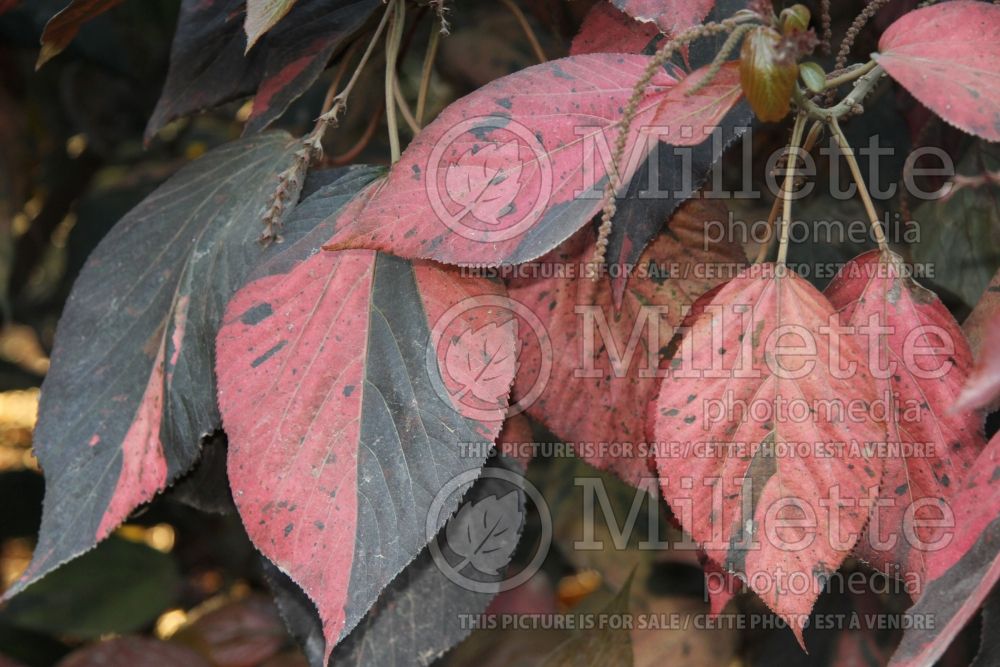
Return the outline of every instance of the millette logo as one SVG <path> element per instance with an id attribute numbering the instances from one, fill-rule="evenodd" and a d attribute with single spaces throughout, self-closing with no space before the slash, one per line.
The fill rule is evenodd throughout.
<path id="1" fill-rule="evenodd" d="M 508 117 L 495 115 L 467 118 L 447 131 L 435 145 L 428 159 L 426 185 L 428 197 L 434 212 L 445 225 L 464 238 L 485 243 L 505 241 L 521 235 L 541 218 L 552 192 L 553 174 L 549 157 L 541 143 L 530 129 Z"/>

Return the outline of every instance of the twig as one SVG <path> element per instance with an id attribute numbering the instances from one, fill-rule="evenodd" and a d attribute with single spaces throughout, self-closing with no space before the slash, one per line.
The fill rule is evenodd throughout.
<path id="1" fill-rule="evenodd" d="M 418 126 L 422 127 L 427 98 L 431 77 L 442 30 L 436 27 L 432 21 L 432 29 L 430 34 L 422 68 L 422 72 L 416 106 L 415 119 Z"/>
<path id="2" fill-rule="evenodd" d="M 396 104 L 411 132 L 415 135 L 420 132 L 420 128 L 401 89 L 398 76 L 393 78 L 393 92 Z"/>
<path id="3" fill-rule="evenodd" d="M 882 226 L 856 160 L 853 150 L 842 131 L 836 118 L 832 118 L 829 122 L 829 126 L 833 135 L 837 142 L 839 147 L 847 162 L 872 226 L 879 248 L 883 252 L 887 252 L 888 248 Z"/>
<path id="4" fill-rule="evenodd" d="M 796 103 L 808 114 L 810 118 L 828 123 L 835 118 L 839 119 L 857 112 L 860 103 L 875 87 L 885 72 L 879 64 L 870 69 L 867 73 L 860 77 L 851 92 L 842 100 L 831 107 L 822 107 L 806 97 L 800 88 L 796 87 L 795 94 Z"/>
<path id="5" fill-rule="evenodd" d="M 781 207 L 784 198 L 780 196 L 775 198 L 767 222 L 767 236 L 762 242 L 758 250 L 754 263 L 757 264 L 764 262 L 770 251 L 771 245 L 774 238 L 773 231 L 774 225 Z M 802 146 L 803 153 L 809 153 L 815 145 L 821 133 L 823 126 L 821 122 L 815 121 L 807 134 Z M 789 188 L 789 184 L 783 181 L 782 190 Z M 788 157 L 795 159 L 795 156 Z"/>
<path id="6" fill-rule="evenodd" d="M 389 5 L 351 78 L 343 90 L 336 95 L 332 94 L 344 73 L 339 72 L 328 90 L 323 107 L 312 131 L 304 137 L 300 146 L 294 153 L 292 164 L 278 175 L 278 181 L 272 196 L 261 214 L 261 220 L 264 228 L 258 242 L 264 245 L 281 241 L 280 230 L 289 205 L 297 202 L 302 190 L 309 165 L 323 156 L 322 140 L 327 128 L 337 123 L 339 114 L 345 107 L 350 94 L 366 65 L 394 9 L 394 5 Z M 346 54 L 341 67 L 345 72 L 350 54 Z"/>
<path id="7" fill-rule="evenodd" d="M 777 262 L 778 266 L 785 266 L 788 248 L 791 219 L 792 200 L 790 188 L 794 180 L 797 160 L 807 115 L 800 111 L 796 117 L 789 148 L 789 158 L 786 165 L 786 172 L 784 184 L 782 190 L 782 200 L 783 204 L 781 234 L 778 251 Z"/>
<path id="8" fill-rule="evenodd" d="M 522 10 L 511 0 L 501 0 L 517 21 L 522 29 L 532 48 L 539 63 L 547 62 L 548 59 L 528 21 Z"/>
<path id="9" fill-rule="evenodd" d="M 343 153 L 330 157 L 328 163 L 332 166 L 341 166 L 353 163 L 356 159 L 368 145 L 373 138 L 383 117 L 385 109 L 384 105 L 377 105 L 363 133 L 356 143 L 349 149 Z"/>
<path id="10" fill-rule="evenodd" d="M 329 103 L 324 105 L 326 107 L 317 120 L 313 131 L 307 139 L 317 150 L 321 150 L 321 138 L 327 127 L 336 125 L 339 115 L 344 109 L 352 91 L 369 60 L 380 37 L 394 11 L 395 5 L 389 3 L 380 21 L 373 36 L 366 49 L 351 78 L 342 91 L 329 100 Z"/>
<path id="11" fill-rule="evenodd" d="M 405 22 L 405 0 L 395 0 L 395 7 L 389 34 L 386 40 L 385 100 L 386 104 L 386 118 L 390 144 L 391 162 L 395 163 L 400 159 L 401 153 L 394 90 L 396 86 L 396 65 Z"/>
<path id="12" fill-rule="evenodd" d="M 853 81 L 868 73 L 878 65 L 873 59 L 866 63 L 849 69 L 843 73 L 827 79 L 825 86 L 825 90 L 831 90 L 851 81 Z"/>

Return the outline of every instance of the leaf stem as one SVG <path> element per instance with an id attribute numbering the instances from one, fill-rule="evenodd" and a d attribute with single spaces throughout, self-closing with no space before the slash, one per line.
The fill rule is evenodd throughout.
<path id="1" fill-rule="evenodd" d="M 767 237 L 761 244 L 754 262 L 756 264 L 764 262 L 769 253 L 774 237 L 773 233 L 774 225 L 784 199 L 780 196 L 775 198 L 767 222 Z M 821 122 L 815 120 L 803 142 L 802 149 L 804 153 L 810 152 L 818 139 L 824 126 Z M 783 182 L 782 189 L 789 188 L 792 186 Z"/>
<path id="2" fill-rule="evenodd" d="M 887 244 L 881 222 L 879 219 L 869 192 L 863 178 L 852 148 L 843 133 L 836 118 L 829 121 L 829 126 L 833 135 L 837 142 L 839 147 L 847 162 L 870 221 L 879 249 L 884 253 L 888 251 Z"/>
<path id="3" fill-rule="evenodd" d="M 839 119 L 856 112 L 861 102 L 874 88 L 885 73 L 884 69 L 876 63 L 870 70 L 860 76 L 851 92 L 842 100 L 833 106 L 829 107 L 821 107 L 807 97 L 799 87 L 795 88 L 794 94 L 796 103 L 810 118 L 828 123 L 833 119 Z"/>
<path id="4" fill-rule="evenodd" d="M 789 146 L 789 154 L 786 166 L 786 172 L 782 190 L 782 200 L 783 204 L 781 234 L 777 259 L 777 264 L 785 267 L 789 241 L 789 235 L 792 204 L 791 188 L 794 181 L 796 167 L 798 160 L 798 153 L 801 148 L 802 137 L 807 116 L 808 115 L 800 111 L 796 117 Z"/>
<path id="5" fill-rule="evenodd" d="M 411 132 L 415 135 L 419 133 L 420 129 L 399 84 L 399 76 L 394 77 L 394 95 L 397 106 Z"/>
<path id="6" fill-rule="evenodd" d="M 536 57 L 540 63 L 547 62 L 548 59 L 542 47 L 523 12 L 513 0 L 501 0 L 502 4 L 509 10 L 519 24 L 533 50 Z"/>
<path id="7" fill-rule="evenodd" d="M 391 162 L 396 163 L 400 159 L 401 149 L 396 111 L 397 110 L 395 97 L 396 79 L 396 67 L 405 21 L 405 0 L 395 0 L 395 7 L 393 13 L 391 26 L 386 41 L 385 99 L 386 103 L 386 117 L 390 146 Z"/>
<path id="8" fill-rule="evenodd" d="M 305 142 L 316 155 L 322 154 L 322 139 L 328 126 L 336 126 L 340 114 L 346 107 L 347 101 L 360 76 L 367 64 L 381 35 L 394 11 L 394 5 L 389 3 L 367 47 L 347 84 L 341 92 L 332 97 L 328 95 L 323 108 L 312 132 L 306 137 Z"/>
<path id="9" fill-rule="evenodd" d="M 877 66 L 877 62 L 870 59 L 867 63 L 851 69 L 839 75 L 828 79 L 825 84 L 824 89 L 829 90 L 836 88 L 843 84 L 857 79 L 869 72 Z"/>
<path id="10" fill-rule="evenodd" d="M 416 105 L 415 115 L 415 119 L 418 126 L 422 127 L 427 98 L 431 77 L 442 30 L 443 26 L 440 28 L 432 21 L 430 34 L 422 68 L 422 72 Z"/>

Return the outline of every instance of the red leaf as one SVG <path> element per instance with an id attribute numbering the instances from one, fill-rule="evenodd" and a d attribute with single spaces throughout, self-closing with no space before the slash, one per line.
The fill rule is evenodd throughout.
<path id="1" fill-rule="evenodd" d="M 1000 436 L 994 436 L 973 466 L 959 493 L 950 501 L 955 515 L 953 526 L 943 528 L 942 538 L 946 541 L 942 548 L 928 556 L 928 572 L 931 578 L 922 595 L 907 614 L 917 620 L 917 625 L 903 624 L 907 629 L 890 665 L 894 667 L 915 667 L 934 664 L 958 633 L 974 615 L 1000 577 L 1000 516 Z M 933 619 L 933 623 L 920 623 L 921 619 Z"/>
<path id="2" fill-rule="evenodd" d="M 699 550 L 699 559 L 705 574 L 705 591 L 708 598 L 711 616 L 718 616 L 728 604 L 743 588 L 741 580 L 721 567 L 704 552 Z"/>
<path id="3" fill-rule="evenodd" d="M 676 35 L 685 30 L 701 23 L 712 9 L 715 4 L 715 0 L 612 0 L 612 4 L 639 21 L 655 23 L 660 30 L 668 35 Z"/>
<path id="4" fill-rule="evenodd" d="M 855 329 L 854 339 L 861 351 L 875 383 L 879 403 L 887 416 L 887 442 L 911 448 L 907 451 L 888 452 L 879 497 L 885 503 L 873 517 L 868 533 L 857 545 L 858 554 L 873 565 L 918 587 L 925 581 L 927 551 L 918 544 L 913 544 L 902 529 L 909 510 L 927 505 L 912 517 L 920 519 L 940 517 L 940 505 L 953 495 L 967 469 L 986 443 L 982 435 L 982 416 L 972 411 L 957 413 L 949 411 L 969 373 L 972 356 L 959 325 L 933 292 L 924 289 L 907 276 L 900 257 L 870 250 L 846 264 L 824 292 L 834 307 L 841 311 L 842 324 Z M 914 525 L 915 536 L 921 540 L 929 539 L 931 528 Z M 941 346 L 933 355 L 917 351 L 927 346 Z M 892 572 L 894 564 L 902 569 Z"/>
<path id="5" fill-rule="evenodd" d="M 693 94 L 689 94 L 694 87 L 700 84 L 712 66 L 708 65 L 690 74 L 664 95 L 654 117 L 653 125 L 665 132 L 667 138 L 674 146 L 688 146 L 700 144 L 707 139 L 709 133 L 718 126 L 742 95 L 739 62 L 726 62 L 717 72 L 711 82 Z"/>
<path id="6" fill-rule="evenodd" d="M 882 461 L 866 451 L 866 443 L 883 441 L 885 431 L 865 410 L 876 399 L 872 381 L 853 342 L 840 334 L 835 310 L 808 282 L 769 263 L 748 269 L 721 289 L 683 339 L 660 390 L 655 428 L 656 446 L 666 448 L 655 456 L 664 495 L 684 526 L 712 559 L 742 577 L 770 608 L 787 621 L 801 644 L 804 625 L 824 582 L 850 552 L 868 518 L 866 498 L 880 481 Z M 792 525 L 796 518 L 812 522 L 812 528 Z"/>
<path id="7" fill-rule="evenodd" d="M 697 297 L 726 278 L 727 267 L 733 276 L 746 259 L 737 243 L 707 241 L 706 230 L 711 223 L 727 220 L 727 209 L 717 201 L 693 200 L 684 205 L 672 219 L 669 229 L 657 237 L 637 264 L 637 269 L 658 271 L 630 282 L 620 312 L 615 311 L 610 282 L 602 279 L 595 282 L 582 274 L 594 250 L 593 236 L 587 229 L 538 264 L 568 270 L 563 277 L 512 281 L 510 294 L 536 314 L 551 338 L 551 349 L 542 350 L 533 331 L 521 330 L 521 368 L 515 381 L 514 397 L 519 400 L 528 394 L 545 365 L 551 363 L 550 378 L 536 401 L 529 403 L 528 413 L 566 441 L 577 443 L 629 443 L 632 451 L 577 451 L 589 464 L 611 470 L 633 485 L 650 476 L 645 452 L 638 447 L 645 441 L 645 416 L 641 408 L 655 398 L 660 384 L 657 372 L 666 348 L 689 307 Z"/>
<path id="8" fill-rule="evenodd" d="M 594 53 L 641 53 L 649 47 L 660 34 L 657 28 L 651 24 L 637 22 L 607 2 L 598 2 L 589 11 L 570 47 L 570 55 L 580 55 Z"/>
<path id="9" fill-rule="evenodd" d="M 118 5 L 123 0 L 73 0 L 67 6 L 49 20 L 44 29 L 41 39 L 42 47 L 36 65 L 36 69 L 41 68 L 44 64 L 64 50 L 72 41 L 83 24 Z"/>
<path id="10" fill-rule="evenodd" d="M 1000 6 L 970 0 L 954 0 L 909 12 L 892 24 L 883 34 L 879 43 L 879 53 L 874 56 L 886 71 L 920 101 L 949 123 L 960 129 L 992 141 L 1000 141 L 1000 39 Z"/>
<path id="11" fill-rule="evenodd" d="M 416 137 L 391 171 L 387 181 L 354 223 L 340 230 L 332 240 L 332 249 L 368 247 L 408 258 L 427 258 L 449 263 L 515 264 L 541 256 L 569 237 L 599 210 L 607 163 L 620 126 L 621 111 L 649 60 L 648 56 L 597 54 L 570 57 L 532 67 L 497 80 L 451 105 Z M 655 106 L 677 81 L 662 71 L 654 77 L 633 124 L 621 170 L 626 179 L 639 167 L 649 144 L 639 130 L 650 121 Z M 480 162 L 489 163 L 490 188 L 479 187 L 485 178 L 463 179 L 458 175 L 482 169 Z M 487 159 L 478 155 L 489 150 Z"/>
<path id="12" fill-rule="evenodd" d="M 337 642 L 357 624 L 381 592 L 420 551 L 455 509 L 460 498 L 448 495 L 438 517 L 428 517 L 436 494 L 457 475 L 471 473 L 470 484 L 486 455 L 463 453 L 462 443 L 493 442 L 501 427 L 514 364 L 491 364 L 473 378 L 467 359 L 514 359 L 512 316 L 501 286 L 482 279 L 462 279 L 457 272 L 424 263 L 414 264 L 368 251 L 316 252 L 339 219 L 350 219 L 365 202 L 361 196 L 347 210 L 320 223 L 313 233 L 262 269 L 230 302 L 217 341 L 219 403 L 229 440 L 229 475 L 237 506 L 253 543 L 312 598 L 323 621 L 327 659 Z"/>

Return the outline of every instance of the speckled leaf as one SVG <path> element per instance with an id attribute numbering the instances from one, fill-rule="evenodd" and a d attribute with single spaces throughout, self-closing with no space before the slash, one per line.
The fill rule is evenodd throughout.
<path id="1" fill-rule="evenodd" d="M 654 24 L 637 22 L 608 2 L 596 2 L 588 13 L 570 47 L 570 55 L 580 55 L 592 53 L 644 53 L 657 42 L 661 34 Z"/>
<path id="2" fill-rule="evenodd" d="M 924 506 L 914 515 L 919 519 L 940 517 L 940 507 L 953 495 L 968 468 L 985 445 L 981 414 L 968 410 L 961 412 L 950 411 L 972 367 L 971 353 L 961 329 L 937 296 L 906 276 L 901 257 L 892 253 L 884 256 L 878 251 L 869 251 L 847 263 L 824 292 L 841 316 L 844 325 L 855 328 L 854 340 L 862 352 L 875 383 L 878 401 L 886 409 L 887 442 L 911 448 L 908 452 L 887 453 L 881 489 L 878 521 L 870 523 L 868 534 L 858 541 L 857 554 L 874 566 L 919 585 L 926 580 L 926 550 L 910 541 L 901 529 L 908 508 Z M 932 528 L 914 526 L 916 537 L 926 541 Z M 915 349 L 940 348 L 934 353 Z"/>
<path id="3" fill-rule="evenodd" d="M 452 373 L 448 359 L 471 357 L 473 349 L 452 356 L 448 350 L 475 340 L 461 337 L 466 330 L 493 326 L 501 333 L 489 339 L 503 357 L 514 355 L 514 341 L 501 285 L 426 263 L 413 263 L 368 251 L 322 252 L 319 246 L 333 234 L 340 220 L 350 220 L 365 203 L 374 184 L 344 207 L 345 189 L 333 193 L 326 187 L 302 204 L 325 197 L 315 208 L 329 214 L 322 220 L 311 212 L 312 230 L 261 267 L 230 301 L 217 340 L 218 399 L 229 441 L 229 475 L 235 502 L 252 541 L 267 558 L 299 584 L 320 611 L 327 654 L 354 628 L 387 585 L 415 558 L 459 503 L 450 495 L 442 507 L 432 507 L 437 493 L 454 477 L 469 472 L 466 488 L 483 464 L 484 454 L 470 455 L 461 444 L 494 441 L 504 417 L 513 366 L 501 383 L 490 375 L 487 388 L 469 385 L 470 377 Z"/>
<path id="4" fill-rule="evenodd" d="M 921 596 L 907 614 L 915 619 L 933 619 L 933 623 L 908 624 L 902 640 L 890 663 L 890 667 L 918 667 L 935 664 L 958 633 L 975 614 L 1000 578 L 1000 448 L 1000 436 L 994 436 L 971 468 L 970 473 L 951 503 L 954 514 L 954 523 L 945 536 L 944 546 L 928 558 L 929 583 Z"/>
<path id="5" fill-rule="evenodd" d="M 886 71 L 921 102 L 955 127 L 990 141 L 1000 141 L 1000 40 L 995 39 L 1000 32 L 1000 6 L 969 0 L 954 0 L 906 13 L 884 32 L 879 42 L 879 52 L 874 56 Z"/>
<path id="6" fill-rule="evenodd" d="M 200 440 L 221 425 L 215 402 L 212 341 L 225 303 L 260 254 L 258 216 L 277 186 L 277 175 L 291 164 L 295 144 L 286 133 L 273 133 L 224 145 L 181 170 L 124 217 L 93 251 L 73 288 L 57 330 L 50 370 L 43 385 L 33 446 L 46 475 L 46 493 L 39 541 L 27 573 L 6 593 L 10 595 L 103 540 L 135 510 L 190 467 L 198 455 Z"/>
<path id="7" fill-rule="evenodd" d="M 372 665 L 429 665 L 467 636 L 472 629 L 461 622 L 462 615 L 482 614 L 500 588 L 503 575 L 489 575 L 466 566 L 462 573 L 478 584 L 475 590 L 451 579 L 439 565 L 428 547 L 389 584 L 356 628 L 335 649 L 328 664 L 338 667 Z M 322 624 L 313 604 L 297 586 L 268 562 L 265 570 L 280 610 L 292 634 L 300 643 L 311 664 L 323 665 L 324 644 Z M 524 515 L 520 476 L 513 475 L 520 465 L 502 457 L 492 457 L 463 501 L 464 507 L 490 497 L 502 497 L 516 491 L 521 501 L 506 507 L 512 514 L 507 517 L 517 528 L 503 536 L 503 551 L 512 554 L 519 540 Z M 444 528 L 436 539 L 440 555 L 455 566 L 463 559 L 451 550 Z M 456 516 L 449 521 L 447 529 L 459 520 Z"/>
<path id="8" fill-rule="evenodd" d="M 654 116 L 653 124 L 664 128 L 666 136 L 674 146 L 694 146 L 706 141 L 741 97 L 742 92 L 740 80 L 739 63 L 730 62 L 722 65 L 707 85 L 702 85 L 712 65 L 707 65 L 691 73 L 665 95 Z"/>
<path id="9" fill-rule="evenodd" d="M 728 221 L 726 207 L 717 201 L 693 200 L 684 205 L 668 227 L 649 247 L 636 268 L 643 273 L 631 282 L 619 311 L 614 308 L 610 282 L 581 276 L 594 250 L 593 232 L 587 229 L 539 262 L 540 267 L 573 266 L 572 277 L 515 280 L 510 283 L 511 295 L 536 314 L 552 339 L 551 378 L 538 398 L 528 408 L 528 413 L 566 441 L 585 443 L 642 443 L 645 439 L 645 413 L 636 406 L 645 406 L 656 397 L 661 382 L 655 373 L 686 310 L 701 294 L 737 273 L 746 259 L 738 243 L 709 241 L 705 231 L 713 224 Z M 541 369 L 544 353 L 532 331 L 525 327 L 518 332 L 521 336 L 520 370 L 514 385 L 515 400 L 527 394 Z M 633 485 L 650 476 L 646 458 L 637 448 L 631 456 L 579 454 L 594 467 L 611 470 Z"/>
<path id="10" fill-rule="evenodd" d="M 621 109 L 650 59 L 645 55 L 595 54 L 570 57 L 531 67 L 491 83 L 449 106 L 414 139 L 390 173 L 388 180 L 353 224 L 339 231 L 331 243 L 334 248 L 371 248 L 410 258 L 427 258 L 454 264 L 516 264 L 539 257 L 572 235 L 598 211 L 606 177 L 606 164 L 620 127 Z M 640 128 L 649 123 L 657 104 L 677 80 L 662 71 L 654 76 L 636 116 L 620 170 L 626 180 L 642 161 L 647 140 Z M 483 190 L 461 187 L 447 178 L 448 170 L 475 160 L 483 150 L 492 151 L 490 187 Z M 483 199 L 491 202 L 502 189 L 505 200 L 486 207 L 492 215 L 480 215 Z"/>
<path id="11" fill-rule="evenodd" d="M 848 405 L 869 406 L 875 399 L 874 384 L 853 341 L 826 328 L 836 324 L 837 314 L 824 297 L 803 279 L 772 264 L 755 265 L 722 287 L 683 338 L 660 389 L 655 426 L 656 460 L 663 494 L 685 527 L 713 560 L 744 579 L 774 612 L 783 617 L 802 644 L 802 631 L 825 580 L 849 553 L 868 518 L 869 508 L 861 503 L 878 487 L 883 462 L 866 449 L 867 443 L 884 441 L 885 428 L 866 412 L 861 419 L 842 419 L 824 405 L 832 398 Z M 835 495 L 845 501 L 834 525 L 820 501 Z M 804 518 L 813 522 L 812 530 L 784 521 Z M 844 448 L 830 456 L 829 445 L 844 442 Z M 842 372 L 851 361 L 857 366 L 850 378 Z M 793 595 L 789 591 L 792 580 L 799 581 Z M 792 453 L 783 448 L 793 442 Z"/>
<path id="12" fill-rule="evenodd" d="M 685 30 L 701 23 L 709 14 L 715 4 L 715 0 L 610 0 L 613 5 L 631 16 L 638 21 L 643 22 L 654 23 L 660 30 L 668 35 L 676 35 Z"/>

